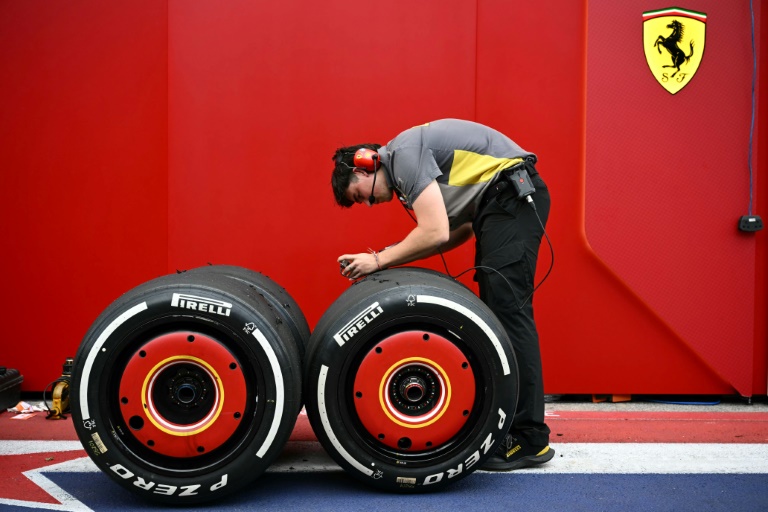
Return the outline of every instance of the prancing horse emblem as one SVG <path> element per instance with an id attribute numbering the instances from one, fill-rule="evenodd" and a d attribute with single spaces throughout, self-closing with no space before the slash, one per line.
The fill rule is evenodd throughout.
<path id="1" fill-rule="evenodd" d="M 672 29 L 672 33 L 667 37 L 659 35 L 654 45 L 658 49 L 658 53 L 662 53 L 662 47 L 666 49 L 669 53 L 672 59 L 672 64 L 662 66 L 665 68 L 676 68 L 676 70 L 670 77 L 674 77 L 680 70 L 681 65 L 688 62 L 693 54 L 694 50 L 694 43 L 692 39 L 690 42 L 690 53 L 686 56 L 684 51 L 678 46 L 684 35 L 684 25 L 675 19 L 666 27 Z"/>
<path id="2" fill-rule="evenodd" d="M 648 65 L 655 78 L 668 92 L 675 94 L 689 83 L 698 69 L 703 57 L 707 16 L 703 13 L 673 7 L 665 9 L 643 13 L 643 47 Z"/>

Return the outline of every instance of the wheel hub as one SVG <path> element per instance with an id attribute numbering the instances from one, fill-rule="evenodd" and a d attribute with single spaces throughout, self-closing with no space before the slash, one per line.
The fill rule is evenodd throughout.
<path id="1" fill-rule="evenodd" d="M 216 386 L 209 371 L 203 366 L 189 362 L 179 362 L 167 365 L 158 375 L 151 389 L 153 404 L 161 416 L 176 424 L 192 424 L 202 419 L 214 407 L 216 398 Z"/>
<path id="2" fill-rule="evenodd" d="M 246 406 L 247 389 L 245 376 L 236 357 L 218 341 L 200 333 L 176 332 L 157 337 L 144 344 L 129 359 L 119 383 L 120 412 L 132 435 L 148 449 L 164 455 L 181 458 L 198 456 L 218 448 L 232 436 L 239 425 Z"/>
<path id="3" fill-rule="evenodd" d="M 387 397 L 390 404 L 398 411 L 408 416 L 416 417 L 434 409 L 441 396 L 442 389 L 440 376 L 435 374 L 434 370 L 430 365 L 418 362 L 405 364 L 390 377 L 387 388 L 389 392 Z"/>
<path id="4" fill-rule="evenodd" d="M 466 423 L 475 401 L 475 379 L 473 371 L 464 354 L 455 344 L 440 335 L 418 331 L 406 331 L 385 338 L 366 354 L 358 367 L 354 382 L 354 403 L 359 419 L 369 434 L 388 447 L 399 450 L 413 452 L 434 449 L 447 442 L 457 434 Z"/>

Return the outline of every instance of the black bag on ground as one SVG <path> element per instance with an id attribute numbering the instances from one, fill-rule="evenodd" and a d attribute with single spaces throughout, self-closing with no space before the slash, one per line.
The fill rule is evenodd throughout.
<path id="1" fill-rule="evenodd" d="M 21 384 L 23 381 L 23 377 L 17 369 L 9 369 L 4 367 L 0 367 L 0 411 L 1 411 L 14 406 L 20 401 L 20 394 Z"/>

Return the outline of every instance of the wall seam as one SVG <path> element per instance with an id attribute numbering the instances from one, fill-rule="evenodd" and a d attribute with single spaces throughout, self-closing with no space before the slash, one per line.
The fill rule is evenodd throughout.
<path id="1" fill-rule="evenodd" d="M 475 47 L 474 70 L 474 93 L 473 116 L 476 122 L 478 121 L 479 83 L 479 55 L 480 51 L 479 46 L 479 33 L 480 27 L 479 12 L 480 8 L 479 5 L 482 0 L 475 0 Z"/>
<path id="2" fill-rule="evenodd" d="M 171 256 L 171 208 L 170 206 L 171 196 L 171 106 L 170 87 L 171 83 L 170 60 L 171 29 L 170 24 L 170 20 L 171 0 L 167 0 L 166 3 L 166 106 L 166 220 L 166 272 L 170 271 L 171 267 L 170 254 Z"/>

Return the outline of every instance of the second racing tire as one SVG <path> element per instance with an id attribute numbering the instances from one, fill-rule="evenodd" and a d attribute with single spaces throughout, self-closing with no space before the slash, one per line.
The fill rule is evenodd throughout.
<path id="1" fill-rule="evenodd" d="M 509 429 L 517 401 L 517 366 L 511 345 L 497 317 L 467 288 L 442 274 L 419 268 L 397 268 L 375 273 L 354 284 L 331 305 L 319 322 L 309 341 L 305 366 L 305 398 L 308 417 L 320 442 L 335 461 L 351 474 L 374 487 L 391 491 L 418 492 L 440 489 L 478 469 L 490 457 Z"/>

